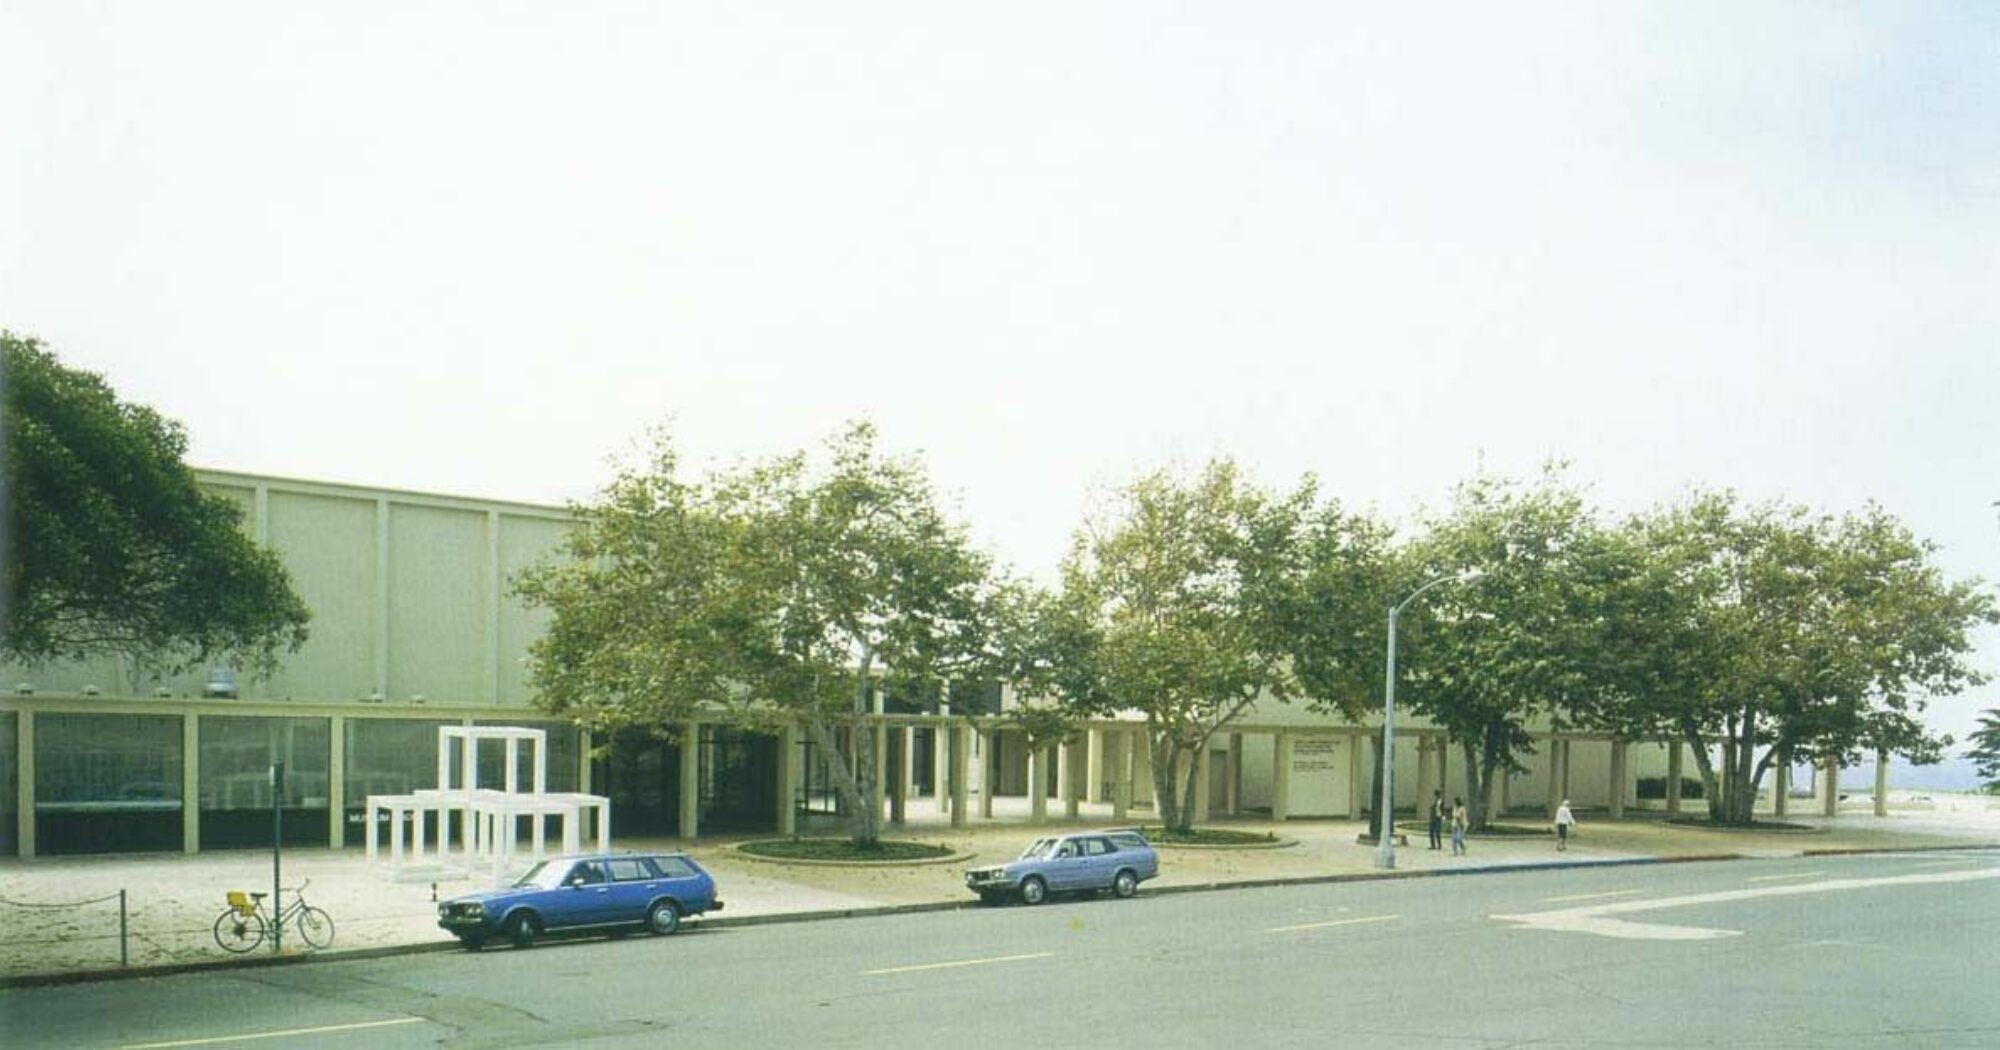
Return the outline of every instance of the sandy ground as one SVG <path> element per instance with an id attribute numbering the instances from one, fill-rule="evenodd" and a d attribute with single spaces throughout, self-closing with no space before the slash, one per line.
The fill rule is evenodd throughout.
<path id="1" fill-rule="evenodd" d="M 119 890 L 126 891 L 126 950 L 131 968 L 227 959 L 210 933 L 230 889 L 268 891 L 272 881 L 271 856 L 263 851 L 163 854 L 0 860 L 0 978 L 120 969 Z M 1427 850 L 1420 829 L 1398 854 L 1398 869 L 1409 872 L 1571 861 L 1725 855 L 1780 856 L 1820 850 L 1872 850 L 2000 844 L 2000 809 L 1981 796 L 1902 796 L 1886 818 L 1875 818 L 1862 800 L 1830 820 L 1794 814 L 1790 819 L 1813 826 L 1807 831 L 1724 831 L 1667 824 L 1654 815 L 1614 822 L 1586 812 L 1571 850 L 1558 855 L 1549 836 L 1472 838 L 1466 858 Z M 970 859 L 921 866 L 847 867 L 774 863 L 754 859 L 734 848 L 744 837 L 704 839 L 687 850 L 716 875 L 727 907 L 718 920 L 971 901 L 961 881 L 967 867 L 1010 859 L 1039 831 L 1022 812 L 957 830 L 934 814 L 912 811 L 910 824 L 886 829 L 888 836 L 942 844 Z M 307 899 L 331 914 L 338 929 L 332 952 L 446 943 L 434 920 L 433 892 L 444 898 L 488 885 L 474 880 L 397 882 L 357 850 L 288 850 L 283 857 L 283 882 L 288 889 L 310 879 Z M 1360 826 L 1346 821 L 1270 821 L 1216 820 L 1216 826 L 1277 833 L 1288 845 L 1274 849 L 1162 849 L 1162 875 L 1152 886 L 1168 888 L 1375 872 L 1375 850 L 1355 843 Z M 1052 829 L 1110 825 L 1109 812 L 1088 811 L 1075 823 L 1053 818 L 1042 826 Z M 682 849 L 677 840 L 618 840 L 616 849 Z M 1539 827 L 1534 817 L 1514 817 L 1508 823 Z"/>

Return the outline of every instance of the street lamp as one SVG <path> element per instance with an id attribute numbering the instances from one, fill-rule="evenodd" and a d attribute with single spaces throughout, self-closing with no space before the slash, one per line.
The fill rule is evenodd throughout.
<path id="1" fill-rule="evenodd" d="M 1389 610 L 1385 691 L 1382 768 L 1381 773 L 1382 799 L 1378 815 L 1378 846 L 1376 866 L 1383 869 L 1393 869 L 1395 865 L 1393 820 L 1394 802 L 1393 788 L 1396 658 L 1396 642 L 1399 618 L 1403 608 L 1429 589 L 1448 582 L 1469 583 L 1481 577 L 1484 570 L 1472 568 L 1457 573 L 1441 576 L 1426 582 Z"/>

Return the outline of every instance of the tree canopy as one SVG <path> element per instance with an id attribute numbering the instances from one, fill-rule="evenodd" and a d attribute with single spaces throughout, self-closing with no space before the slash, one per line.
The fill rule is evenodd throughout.
<path id="1" fill-rule="evenodd" d="M 551 629 L 531 650 L 531 670 L 541 704 L 603 726 L 667 726 L 719 710 L 792 717 L 803 722 L 845 802 L 857 843 L 876 841 L 881 808 L 870 734 L 859 727 L 880 691 L 920 693 L 948 678 L 976 675 L 990 659 L 991 566 L 940 508 L 927 476 L 915 461 L 882 456 L 872 427 L 858 423 L 828 443 L 824 458 L 797 453 L 692 482 L 681 480 L 672 447 L 662 439 L 650 463 L 621 473 L 593 505 L 579 507 L 565 558 L 525 573 L 515 585 L 524 599 L 553 610 Z"/>
<path id="2" fill-rule="evenodd" d="M 0 492 L 5 502 L 5 578 L 0 593 L 5 655 L 24 664 L 123 655 L 163 674 L 223 661 L 254 676 L 269 672 L 280 652 L 295 651 L 306 639 L 309 613 L 275 554 L 257 545 L 241 528 L 241 511 L 227 499 L 202 491 L 183 459 L 188 441 L 182 426 L 146 406 L 119 400 L 102 376 L 66 367 L 36 339 L 0 332 L 0 416 L 4 416 L 4 457 L 0 457 Z"/>

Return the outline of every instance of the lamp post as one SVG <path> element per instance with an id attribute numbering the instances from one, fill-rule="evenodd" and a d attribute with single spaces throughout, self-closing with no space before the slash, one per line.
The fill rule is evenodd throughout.
<path id="1" fill-rule="evenodd" d="M 1379 812 L 1376 816 L 1378 824 L 1378 845 L 1376 867 L 1392 870 L 1395 866 L 1393 819 L 1394 805 L 1393 785 L 1396 663 L 1396 640 L 1401 610 L 1426 591 L 1446 582 L 1471 582 L 1483 575 L 1483 570 L 1473 568 L 1457 573 L 1438 577 L 1423 584 L 1390 609 L 1388 618 L 1382 765 L 1381 773 L 1382 799 Z"/>

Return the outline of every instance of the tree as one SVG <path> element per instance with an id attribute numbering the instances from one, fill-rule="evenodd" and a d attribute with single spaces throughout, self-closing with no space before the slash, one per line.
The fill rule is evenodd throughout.
<path id="1" fill-rule="evenodd" d="M 1608 554 L 1592 511 L 1553 465 L 1532 485 L 1481 474 L 1457 487 L 1451 510 L 1426 522 L 1426 535 L 1408 551 L 1401 594 L 1440 576 L 1479 574 L 1478 582 L 1435 590 L 1409 612 L 1407 645 L 1398 662 L 1412 707 L 1440 726 L 1463 753 L 1469 789 L 1468 816 L 1475 829 L 1490 825 L 1487 803 L 1496 777 L 1526 769 L 1517 756 L 1532 752 L 1531 724 L 1539 717 L 1579 721 L 1598 685 L 1593 632 L 1601 625 L 1597 584 Z"/>
<path id="2" fill-rule="evenodd" d="M 243 533 L 240 510 L 228 500 L 203 492 L 183 459 L 187 443 L 184 428 L 146 406 L 120 401 L 102 376 L 67 368 L 35 339 L 0 332 L 0 415 L 4 415 L 4 457 L 0 457 L 0 497 L 4 499 L 4 651 L 7 658 L 28 663 L 125 655 L 161 673 L 178 673 L 206 663 L 227 662 L 254 677 L 270 673 L 280 652 L 296 651 L 305 640 L 310 615 L 276 555 Z"/>
<path id="3" fill-rule="evenodd" d="M 2000 709 L 1990 709 L 1982 713 L 1979 728 L 1972 734 L 1971 745 L 1967 753 L 1973 760 L 1987 792 L 2000 795 Z"/>
<path id="4" fill-rule="evenodd" d="M 1615 647 L 1627 689 L 1617 717 L 1629 731 L 1675 737 L 1692 748 L 1706 787 L 1713 821 L 1748 824 L 1763 777 L 1773 766 L 1801 761 L 1852 760 L 1865 748 L 1935 762 L 1948 742 L 1930 733 L 1918 718 L 1929 696 L 1949 695 L 1985 680 L 1968 662 L 1973 627 L 1996 621 L 1995 605 L 1977 582 L 1949 582 L 1930 561 L 1935 549 L 1877 506 L 1839 518 L 1779 504 L 1744 506 L 1730 493 L 1708 493 L 1629 523 L 1632 575 L 1618 600 L 1623 627 Z M 1710 755 L 1710 741 L 1719 742 L 1719 761 Z"/>
<path id="5" fill-rule="evenodd" d="M 603 725 L 667 726 L 719 710 L 803 724 L 832 775 L 858 846 L 878 841 L 881 800 L 865 718 L 882 692 L 920 693 L 943 679 L 978 672 L 988 658 L 989 562 L 971 548 L 962 527 L 946 519 L 919 464 L 878 454 L 873 427 L 858 423 L 829 443 L 825 463 L 798 453 L 691 484 L 679 480 L 675 456 L 663 438 L 650 465 L 621 473 L 596 505 L 580 508 L 565 560 L 524 574 L 516 588 L 525 599 L 554 611 L 550 632 L 530 650 L 540 704 Z"/>
<path id="6" fill-rule="evenodd" d="M 1316 492 L 1310 480 L 1287 496 L 1274 496 L 1249 483 L 1231 462 L 1215 461 L 1187 483 L 1161 471 L 1142 478 L 1118 492 L 1109 518 L 1081 529 L 1063 566 L 1060 608 L 1044 615 L 1049 667 L 1044 686 L 1071 712 L 1102 715 L 1137 712 L 1145 719 L 1157 809 L 1165 827 L 1184 834 L 1191 828 L 1196 777 L 1182 775 L 1204 759 L 1213 736 L 1262 697 L 1287 702 L 1300 691 L 1292 660 L 1300 587 L 1305 577 L 1306 528 Z"/>

